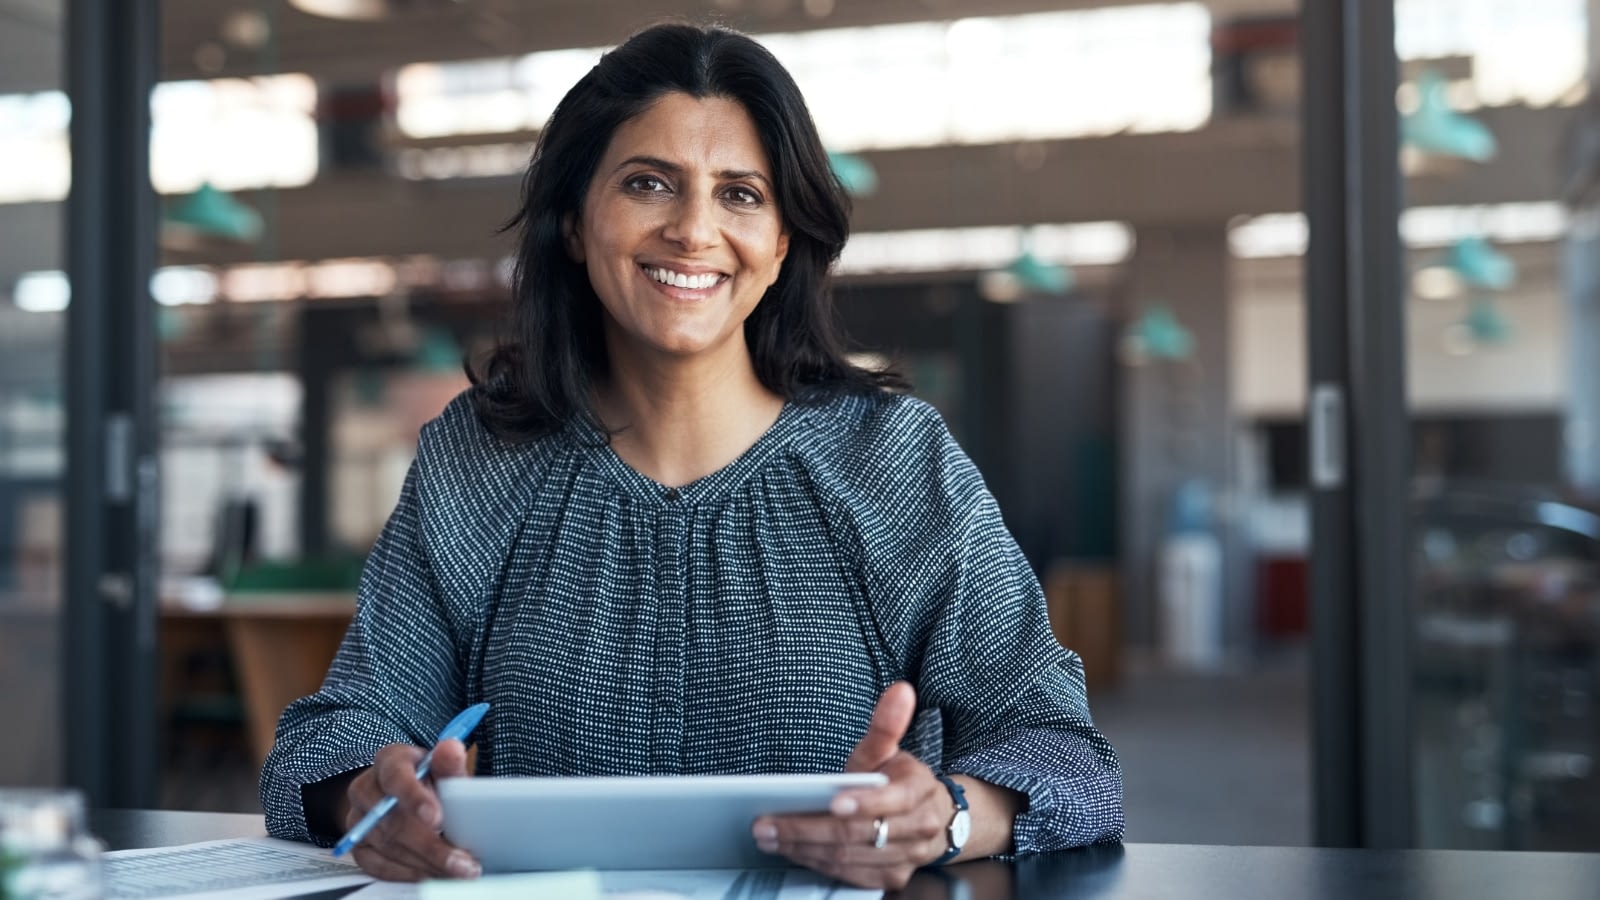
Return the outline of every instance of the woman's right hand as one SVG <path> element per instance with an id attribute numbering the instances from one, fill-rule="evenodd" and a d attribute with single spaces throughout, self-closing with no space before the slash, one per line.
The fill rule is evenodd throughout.
<path id="1" fill-rule="evenodd" d="M 377 753 L 374 765 L 352 780 L 346 789 L 345 829 L 349 828 L 386 796 L 393 795 L 399 800 L 395 808 L 382 818 L 367 836 L 352 850 L 352 856 L 364 871 L 378 879 L 394 881 L 416 881 L 427 878 L 476 878 L 482 869 L 469 853 L 448 843 L 442 836 L 442 809 L 432 783 L 435 779 L 466 776 L 466 749 L 460 740 L 448 740 L 435 747 L 428 781 L 419 781 L 414 772 L 426 750 L 418 747 L 399 743 L 387 745 Z"/>

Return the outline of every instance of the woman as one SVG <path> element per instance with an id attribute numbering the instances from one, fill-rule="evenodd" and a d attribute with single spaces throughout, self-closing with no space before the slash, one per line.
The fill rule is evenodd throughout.
<path id="1" fill-rule="evenodd" d="M 668 25 L 647 29 L 610 53 L 568 93 L 550 120 L 523 183 L 514 336 L 467 392 L 425 428 L 398 506 L 367 561 L 355 619 L 321 690 L 286 709 L 262 777 L 262 797 L 272 835 L 328 843 L 387 793 L 401 804 L 354 853 L 367 872 L 388 879 L 476 875 L 476 862 L 440 837 L 438 800 L 412 769 L 441 724 L 470 702 L 493 703 L 478 737 L 477 773 L 539 775 L 884 771 L 888 786 L 838 797 L 828 815 L 763 818 L 752 829 L 761 848 L 860 886 L 898 887 L 921 865 L 1119 839 L 1123 823 L 1117 757 L 1088 719 L 1080 661 L 1051 638 L 1040 589 L 976 471 L 930 408 L 905 394 L 897 376 L 850 365 L 833 326 L 826 278 L 848 235 L 847 206 L 795 83 L 760 44 L 726 29 Z M 466 775 L 464 748 L 448 741 L 435 754 L 434 776 Z"/>

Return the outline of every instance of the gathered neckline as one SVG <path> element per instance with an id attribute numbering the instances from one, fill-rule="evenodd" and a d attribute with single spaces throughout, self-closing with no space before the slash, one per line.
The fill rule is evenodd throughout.
<path id="1" fill-rule="evenodd" d="M 762 467 L 774 453 L 781 450 L 805 419 L 805 408 L 792 401 L 785 401 L 775 421 L 756 441 L 723 467 L 683 485 L 669 486 L 639 472 L 616 453 L 605 433 L 590 425 L 575 425 L 577 445 L 616 483 L 627 493 L 641 500 L 659 505 L 696 505 L 717 499 L 731 491 Z"/>

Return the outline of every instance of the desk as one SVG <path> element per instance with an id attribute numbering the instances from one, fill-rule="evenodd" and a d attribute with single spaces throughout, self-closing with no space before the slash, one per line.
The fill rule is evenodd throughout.
<path id="1" fill-rule="evenodd" d="M 1166 844 L 1133 844 L 1062 852 L 1011 863 L 982 861 L 951 867 L 944 876 L 920 872 L 909 887 L 897 896 L 903 900 L 1003 900 L 1159 898 L 1163 900 L 1311 900 L 1584 900 L 1600 893 L 1600 854 L 1522 853 L 1495 851 L 1388 851 L 1263 847 L 1226 847 Z M 92 813 L 90 826 L 113 850 L 263 834 L 262 817 L 244 814 L 111 810 Z M 316 897 L 336 897 L 340 892 L 327 892 Z"/>
<path id="2" fill-rule="evenodd" d="M 164 603 L 161 612 L 164 632 L 190 625 L 221 624 L 239 682 L 248 739 L 257 765 L 263 762 L 272 744 L 277 721 L 287 703 L 318 689 L 355 610 L 355 596 L 349 592 L 279 594 L 259 593 L 229 595 L 220 606 L 210 609 L 193 609 Z"/>

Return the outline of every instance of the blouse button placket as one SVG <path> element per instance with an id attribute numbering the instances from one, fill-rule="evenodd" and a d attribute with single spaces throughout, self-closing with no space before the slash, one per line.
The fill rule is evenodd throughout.
<path id="1" fill-rule="evenodd" d="M 661 495 L 670 503 L 662 512 L 663 526 L 659 532 L 660 612 L 657 635 L 657 675 L 655 689 L 652 743 L 653 769 L 659 773 L 678 773 L 682 767 L 684 720 L 684 673 L 686 610 L 688 507 L 681 500 L 681 492 L 675 488 L 666 488 Z"/>

